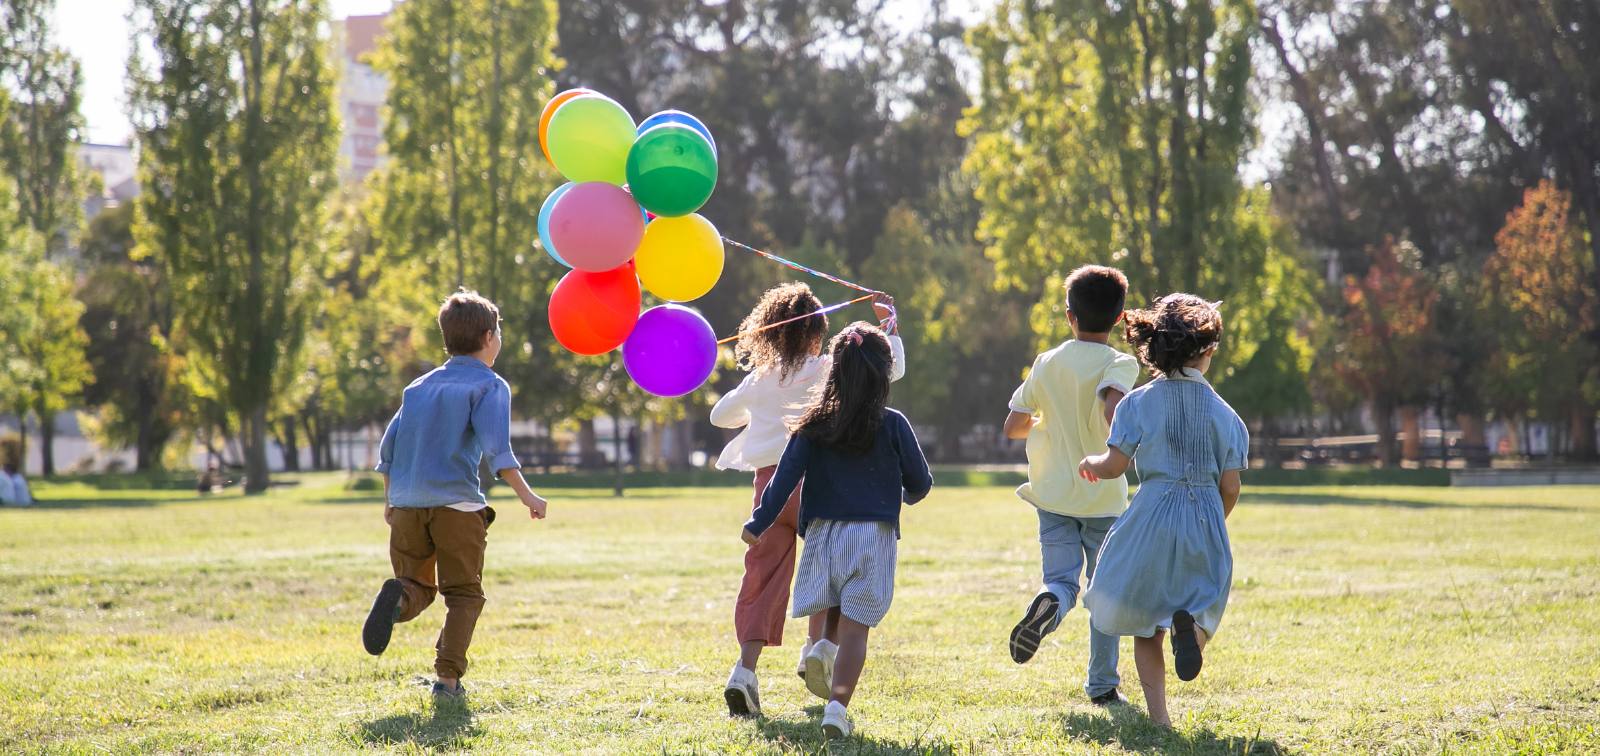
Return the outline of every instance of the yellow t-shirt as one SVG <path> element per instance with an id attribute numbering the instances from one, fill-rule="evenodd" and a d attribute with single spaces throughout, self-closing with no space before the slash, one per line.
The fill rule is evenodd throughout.
<path id="1" fill-rule="evenodd" d="M 1018 496 L 1041 509 L 1058 514 L 1079 517 L 1117 517 L 1127 508 L 1128 488 L 1125 477 L 1090 483 L 1078 477 L 1078 464 L 1085 456 L 1105 452 L 1109 429 L 1103 411 L 1102 392 L 1112 387 L 1126 394 L 1137 380 L 1139 369 L 1135 359 L 1104 344 L 1071 340 L 1038 356 L 1027 378 L 1014 393 L 1009 405 L 1012 410 L 1036 415 L 1040 418 L 1025 443 L 1029 467 L 1029 481 L 1017 489 Z"/>

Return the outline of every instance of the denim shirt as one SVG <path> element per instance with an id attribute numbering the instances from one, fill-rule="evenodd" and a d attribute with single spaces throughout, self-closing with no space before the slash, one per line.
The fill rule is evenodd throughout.
<path id="1" fill-rule="evenodd" d="M 488 454 L 490 471 L 521 467 L 510 447 L 510 392 L 508 384 L 482 361 L 470 356 L 458 355 L 410 384 L 404 391 L 401 407 L 388 425 L 381 443 L 377 472 L 389 474 L 388 504 L 403 508 L 431 508 L 466 502 L 484 502 L 478 470 L 480 460 Z"/>

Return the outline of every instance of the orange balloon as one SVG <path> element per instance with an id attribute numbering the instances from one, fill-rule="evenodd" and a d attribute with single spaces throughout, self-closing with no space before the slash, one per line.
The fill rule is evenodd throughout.
<path id="1" fill-rule="evenodd" d="M 585 88 L 574 88 L 556 94 L 547 104 L 542 111 L 540 118 L 538 130 L 538 137 L 541 149 L 547 160 L 554 166 L 547 144 L 547 132 L 549 123 L 555 112 L 563 103 L 572 98 L 584 94 L 593 94 L 593 90 Z"/>

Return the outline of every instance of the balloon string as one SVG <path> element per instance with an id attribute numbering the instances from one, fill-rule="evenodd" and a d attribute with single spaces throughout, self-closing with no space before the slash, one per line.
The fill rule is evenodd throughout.
<path id="1" fill-rule="evenodd" d="M 747 335 L 783 326 L 807 318 L 826 314 L 860 302 L 871 300 L 875 294 L 868 294 L 849 301 L 838 303 L 813 312 L 779 321 L 741 332 L 718 341 L 719 346 L 737 341 Z"/>
<path id="2" fill-rule="evenodd" d="M 724 242 L 756 254 L 790 268 L 866 293 L 875 294 L 880 292 L 803 265 L 784 258 L 763 250 L 758 249 L 723 236 Z"/>

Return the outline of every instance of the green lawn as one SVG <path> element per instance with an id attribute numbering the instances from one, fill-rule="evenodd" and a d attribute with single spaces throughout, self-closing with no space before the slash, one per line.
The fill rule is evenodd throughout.
<path id="1" fill-rule="evenodd" d="M 790 644 L 763 659 L 763 721 L 727 718 L 720 690 L 733 658 L 731 602 L 741 570 L 738 529 L 750 505 L 746 489 L 647 490 L 617 501 L 602 491 L 553 490 L 550 520 L 532 524 L 509 499 L 491 533 L 485 580 L 489 600 L 473 648 L 469 706 L 435 710 L 423 686 L 442 605 L 398 630 L 388 655 L 369 658 L 358 644 L 359 623 L 388 565 L 378 498 L 342 492 L 337 477 L 308 477 L 266 497 L 197 499 L 182 491 L 120 490 L 86 484 L 39 484 L 39 508 L 0 512 L 0 752 L 434 750 L 646 752 L 819 751 L 819 708 L 792 673 L 800 622 L 790 623 Z M 832 752 L 1051 753 L 1598 752 L 1600 741 L 1600 489 L 1294 488 L 1249 490 L 1245 496 L 1231 523 L 1236 565 L 1232 605 L 1198 682 L 1170 682 L 1175 732 L 1161 732 L 1145 722 L 1128 643 L 1123 643 L 1124 690 L 1137 706 L 1109 712 L 1088 705 L 1081 693 L 1087 615 L 1075 610 L 1030 665 L 1014 665 L 1005 651 L 1006 634 L 1037 585 L 1034 515 L 1004 488 L 944 488 L 906 514 L 895 608 L 874 637 L 854 712 L 859 734 Z"/>

